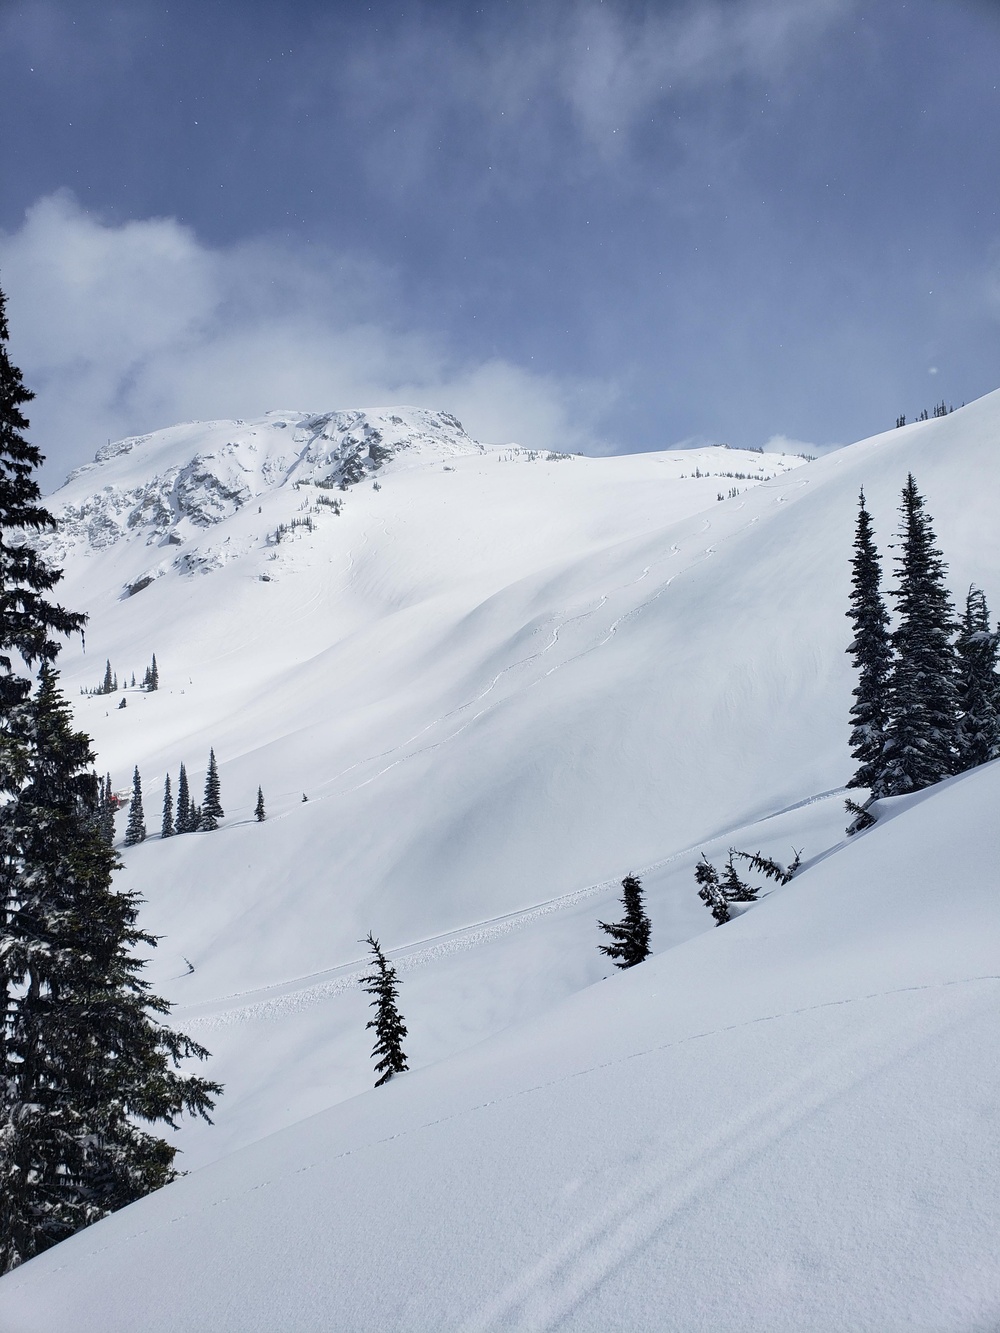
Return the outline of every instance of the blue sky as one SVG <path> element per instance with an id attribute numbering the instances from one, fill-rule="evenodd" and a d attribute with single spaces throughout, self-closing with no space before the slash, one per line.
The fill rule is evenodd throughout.
<path id="1" fill-rule="evenodd" d="M 708 441 L 757 446 L 777 436 L 820 448 L 870 434 L 943 398 L 954 405 L 1000 386 L 1000 5 L 966 0 L 688 0 L 684 3 L 306 3 L 8 1 L 0 7 L 5 132 L 0 137 L 0 283 L 9 292 L 13 355 L 36 391 L 34 435 L 59 471 L 89 456 L 104 439 L 194 417 L 247 416 L 277 406 L 318 410 L 405 400 L 453 410 L 479 438 L 612 452 Z"/>

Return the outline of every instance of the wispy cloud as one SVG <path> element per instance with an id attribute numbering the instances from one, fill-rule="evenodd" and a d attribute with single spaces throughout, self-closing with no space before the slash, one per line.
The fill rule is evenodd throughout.
<path id="1" fill-rule="evenodd" d="M 253 415 L 275 407 L 322 409 L 398 402 L 445 408 L 459 416 L 472 433 L 485 440 L 517 440 L 530 446 L 602 451 L 595 423 L 614 399 L 614 386 L 544 376 L 502 359 L 468 361 L 422 330 L 402 327 L 394 315 L 392 275 L 375 265 L 344 254 L 319 253 L 259 240 L 224 249 L 209 247 L 173 218 L 159 218 L 112 225 L 87 215 L 65 191 L 37 202 L 18 231 L 0 237 L 0 281 L 9 295 L 13 354 L 39 398 L 32 406 L 33 436 L 59 471 L 78 462 L 106 439 L 190 419 Z"/>

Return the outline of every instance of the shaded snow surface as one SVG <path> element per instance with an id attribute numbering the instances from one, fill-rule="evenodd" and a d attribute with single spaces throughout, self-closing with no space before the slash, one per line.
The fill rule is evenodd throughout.
<path id="1" fill-rule="evenodd" d="M 109 655 L 121 678 L 158 655 L 158 694 L 78 698 L 80 717 L 119 787 L 140 764 L 150 831 L 157 828 L 162 773 L 185 759 L 198 792 L 210 744 L 221 762 L 224 828 L 130 849 L 121 881 L 145 894 L 144 924 L 164 938 L 149 972 L 228 1086 L 214 1126 L 185 1126 L 178 1138 L 192 1175 L 58 1247 L 0 1282 L 0 1328 L 22 1330 L 559 1328 L 973 1330 L 1000 1324 L 995 1240 L 998 982 L 996 765 L 889 808 L 877 828 L 845 844 L 848 567 L 859 486 L 863 483 L 885 553 L 906 471 L 916 473 L 960 596 L 974 579 L 1000 607 L 1000 544 L 996 522 L 1000 394 L 950 416 L 881 435 L 813 463 L 719 450 L 600 459 L 553 459 L 468 441 L 449 417 L 430 427 L 399 408 L 382 413 L 423 435 L 344 492 L 296 484 L 291 462 L 255 472 L 250 496 L 201 525 L 146 512 L 96 543 L 78 515 L 106 485 L 162 495 L 217 435 L 242 456 L 234 422 L 179 428 L 112 451 L 69 483 L 64 602 L 91 612 L 86 651 L 64 654 L 68 688 L 97 684 Z M 700 850 L 719 860 L 731 845 L 806 858 L 800 876 L 718 931 L 695 896 L 691 870 Z M 412 1072 L 373 1092 L 358 941 L 373 928 L 398 963 Z M 597 951 L 596 917 L 612 918 L 625 871 L 640 872 L 648 889 L 655 957 L 628 974 L 612 973 Z M 753 486 L 718 474 L 754 468 L 773 479 Z M 270 818 L 252 822 L 257 783 L 263 784 Z M 298 516 L 314 519 L 276 544 L 272 534 Z M 167 562 L 148 587 L 126 594 L 159 558 Z M 316 503 L 320 492 L 344 498 L 340 516 Z"/>

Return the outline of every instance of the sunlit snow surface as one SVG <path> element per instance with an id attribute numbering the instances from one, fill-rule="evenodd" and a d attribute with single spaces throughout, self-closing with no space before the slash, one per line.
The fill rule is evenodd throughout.
<path id="1" fill-rule="evenodd" d="M 845 845 L 841 786 L 850 771 L 845 722 L 851 686 L 845 612 L 857 491 L 863 483 L 885 554 L 907 470 L 917 475 L 960 596 L 974 579 L 1000 607 L 997 499 L 1000 394 L 944 419 L 890 432 L 811 464 L 731 451 L 552 460 L 460 439 L 400 451 L 346 492 L 301 485 L 287 465 L 256 473 L 233 513 L 175 530 L 161 514 L 96 547 L 84 529 L 68 541 L 63 601 L 91 612 L 86 654 L 63 654 L 67 688 L 96 685 L 108 656 L 122 678 L 158 655 L 160 692 L 77 699 L 80 718 L 119 787 L 140 764 L 150 831 L 158 828 L 162 774 L 185 760 L 199 791 L 210 744 L 221 762 L 224 828 L 131 849 L 121 881 L 147 897 L 144 924 L 164 937 L 149 973 L 176 1004 L 175 1021 L 216 1052 L 211 1072 L 228 1083 L 214 1126 L 181 1131 L 190 1177 L 76 1237 L 0 1283 L 0 1326 L 16 1330 L 486 1328 L 537 1329 L 982 1329 L 1000 1324 L 997 1266 L 998 784 L 994 765 L 894 807 L 875 829 Z M 805 859 L 801 875 L 719 931 L 695 896 L 691 868 L 701 850 L 718 859 L 732 845 Z M 372 1093 L 365 998 L 356 985 L 366 930 L 375 929 L 398 962 L 412 1073 Z M 138 490 L 205 453 L 208 429 L 230 444 L 263 422 L 166 431 L 77 475 L 67 497 L 76 507 L 107 485 Z M 613 974 L 595 948 L 626 870 L 644 876 L 657 956 L 628 974 Z M 763 465 L 768 483 L 682 476 Z M 268 535 L 310 509 L 315 524 L 275 546 Z M 161 559 L 167 569 L 140 593 L 122 594 Z M 317 493 L 344 499 L 342 514 L 316 511 Z M 251 820 L 258 782 L 269 806 L 265 825 Z M 177 567 L 178 554 L 226 553 Z M 416 433 L 409 409 L 386 410 Z"/>

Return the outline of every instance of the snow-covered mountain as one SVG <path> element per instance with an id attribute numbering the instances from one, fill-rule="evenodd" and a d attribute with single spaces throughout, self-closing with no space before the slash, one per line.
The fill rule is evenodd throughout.
<path id="1" fill-rule="evenodd" d="M 54 495 L 65 604 L 90 612 L 86 646 L 63 654 L 70 691 L 98 685 L 108 658 L 122 680 L 157 656 L 160 691 L 79 697 L 79 717 L 119 787 L 139 764 L 154 831 L 163 775 L 185 761 L 199 782 L 212 745 L 222 772 L 224 828 L 131 848 L 123 880 L 147 897 L 143 923 L 164 938 L 150 976 L 176 1003 L 175 1021 L 216 1052 L 211 1072 L 228 1084 L 215 1124 L 180 1131 L 193 1176 L 80 1235 L 0 1282 L 0 1316 L 12 1329 L 339 1328 L 975 1328 L 1000 1320 L 1000 1286 L 992 1267 L 994 1147 L 983 1126 L 1000 1095 L 995 1049 L 995 765 L 904 803 L 870 832 L 845 845 L 848 563 L 861 484 L 886 551 L 908 470 L 925 496 L 959 596 L 973 579 L 1000 605 L 1000 537 L 995 521 L 1000 393 L 947 417 L 888 432 L 817 461 L 720 449 L 591 459 L 475 444 L 450 417 L 407 409 L 179 427 L 106 450 Z M 734 845 L 805 858 L 799 877 L 719 932 L 695 896 L 691 866 Z M 358 941 L 374 928 L 399 966 L 412 1072 L 373 1093 Z M 616 915 L 617 883 L 627 870 L 644 877 L 657 956 L 630 974 L 609 977 L 594 922 Z M 266 794 L 268 821 L 251 819 L 258 783 Z"/>

